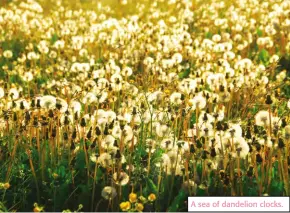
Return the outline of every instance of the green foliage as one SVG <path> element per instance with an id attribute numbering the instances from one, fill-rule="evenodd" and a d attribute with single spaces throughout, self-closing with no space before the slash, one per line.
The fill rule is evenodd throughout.
<path id="1" fill-rule="evenodd" d="M 38 87 L 39 87 L 47 82 L 48 79 L 44 77 L 39 76 L 38 79 L 37 77 L 35 81 L 37 82 Z"/>
<path id="2" fill-rule="evenodd" d="M 190 68 L 187 68 L 186 70 L 179 73 L 178 72 L 179 79 L 183 79 L 188 77 L 190 73 Z"/>
<path id="3" fill-rule="evenodd" d="M 13 54 L 12 58 L 11 59 L 7 59 L 3 57 L 0 57 L 0 79 L 6 80 L 7 76 L 7 71 L 4 71 L 3 66 L 8 66 L 8 70 L 12 70 L 14 66 L 12 63 L 12 61 L 14 61 L 23 53 L 25 49 L 25 46 L 27 43 L 28 42 L 21 39 L 21 35 L 18 36 L 20 37 L 16 37 L 10 40 L 7 40 L 0 42 L 0 46 L 1 46 L 3 51 L 7 50 L 11 50 Z M 17 83 L 21 83 L 21 81 L 16 81 Z M 13 82 L 13 78 L 11 81 Z"/>
<path id="4" fill-rule="evenodd" d="M 263 31 L 261 29 L 257 28 L 256 34 L 257 32 L 258 37 L 262 37 L 263 35 Z"/>
<path id="5" fill-rule="evenodd" d="M 149 192 L 156 194 L 158 194 L 157 186 L 155 184 L 150 178 L 147 178 L 146 181 Z"/>
<path id="6" fill-rule="evenodd" d="M 259 106 L 258 105 L 254 105 L 254 106 L 250 108 L 250 112 L 252 115 L 256 115 L 259 110 Z"/>
<path id="7" fill-rule="evenodd" d="M 278 111 L 277 109 L 278 115 L 279 117 L 283 115 L 285 112 L 286 110 L 287 112 L 287 103 L 286 102 L 282 103 L 282 104 L 278 106 Z"/>
<path id="8" fill-rule="evenodd" d="M 259 53 L 258 57 L 261 62 L 265 65 L 267 65 L 269 61 L 270 56 L 269 55 L 268 51 L 264 49 L 262 49 Z"/>
<path id="9" fill-rule="evenodd" d="M 192 113 L 190 119 L 190 126 L 193 126 L 196 122 L 196 113 Z"/>
<path id="10" fill-rule="evenodd" d="M 89 186 L 84 184 L 80 184 L 82 185 L 79 185 L 80 191 L 78 197 L 78 202 L 77 200 L 78 205 L 80 203 L 84 205 L 85 206 L 89 206 L 91 197 L 91 191 Z"/>
<path id="11" fill-rule="evenodd" d="M 23 84 L 24 83 L 22 79 L 19 75 L 11 75 L 10 78 L 10 82 L 13 83 Z"/>
<path id="12" fill-rule="evenodd" d="M 77 153 L 76 157 L 76 161 L 75 168 L 78 170 L 85 170 L 86 164 L 85 156 L 85 152 L 82 150 L 81 150 Z"/>
<path id="13" fill-rule="evenodd" d="M 177 212 L 183 207 L 186 200 L 187 200 L 188 194 L 182 189 L 181 189 L 178 194 L 174 199 L 171 205 L 169 206 L 168 211 L 169 212 Z"/>
<path id="14" fill-rule="evenodd" d="M 272 180 L 270 186 L 270 194 L 273 196 L 283 196 L 284 189 L 284 185 L 282 181 Z"/>
<path id="15" fill-rule="evenodd" d="M 203 168 L 201 167 L 203 167 L 201 162 L 199 163 L 197 163 L 196 168 L 198 176 L 201 177 L 202 176 L 202 172 Z"/>
<path id="16" fill-rule="evenodd" d="M 8 212 L 8 211 L 3 203 L 3 202 L 0 201 L 0 212 Z"/>
<path id="17" fill-rule="evenodd" d="M 208 31 L 207 33 L 206 31 L 205 38 L 210 39 L 212 38 L 213 34 L 212 33 Z"/>
<path id="18" fill-rule="evenodd" d="M 202 183 L 203 184 L 200 184 L 197 188 L 197 190 L 196 195 L 199 196 L 206 196 L 207 194 L 207 190 L 206 192 L 207 188 L 206 185 Z"/>
<path id="19" fill-rule="evenodd" d="M 217 85 L 209 85 L 205 79 L 212 74 L 228 72 L 227 68 L 217 62 L 225 56 L 224 52 L 215 52 L 210 48 L 198 49 L 203 39 L 212 39 L 213 35 L 218 34 L 222 36 L 221 42 L 232 42 L 235 59 L 230 62 L 231 68 L 240 59 L 248 57 L 254 65 L 263 64 L 270 69 L 269 59 L 273 53 L 281 56 L 275 74 L 285 69 L 288 77 L 281 88 L 283 98 L 272 104 L 273 115 L 289 119 L 286 99 L 290 98 L 290 57 L 288 53 L 284 54 L 278 44 L 278 37 L 274 49 L 266 48 L 260 50 L 256 42 L 257 37 L 265 36 L 264 29 L 257 28 L 239 32 L 243 39 L 249 40 L 244 33 L 252 33 L 253 39 L 244 50 L 237 51 L 236 47 L 237 43 L 232 27 L 208 26 L 207 33 L 196 21 L 182 16 L 182 26 L 177 31 L 174 27 L 180 25 L 179 14 L 174 12 L 175 6 L 164 5 L 159 2 L 152 8 L 164 6 L 161 11 L 171 11 L 178 20 L 169 24 L 165 14 L 159 13 L 167 27 L 158 35 L 159 27 L 147 34 L 127 32 L 127 28 L 119 35 L 119 29 L 127 25 L 126 19 L 122 19 L 122 25 L 116 25 L 120 19 L 110 20 L 93 35 L 83 22 L 87 22 L 90 27 L 94 19 L 93 15 L 81 9 L 83 4 L 89 5 L 92 0 L 80 0 L 70 7 L 84 12 L 85 19 L 73 12 L 72 17 L 65 13 L 69 8 L 58 14 L 62 18 L 70 21 L 57 23 L 57 12 L 50 17 L 53 22 L 49 28 L 41 28 L 41 32 L 47 32 L 54 28 L 50 37 L 41 33 L 36 29 L 31 28 L 31 34 L 24 33 L 15 26 L 5 26 L 0 36 L 0 82 L 6 94 L 10 88 L 23 88 L 21 99 L 31 95 L 28 100 L 30 108 L 22 110 L 9 107 L 13 102 L 8 96 L 1 99 L 0 175 L 0 183 L 9 182 L 10 186 L 0 192 L 0 211 L 32 211 L 35 201 L 47 211 L 60 211 L 67 208 L 88 211 L 101 211 L 120 210 L 119 203 L 128 200 L 128 195 L 132 191 L 138 194 L 138 202 L 142 202 L 140 196 L 145 196 L 144 206 L 153 211 L 167 211 L 172 212 L 183 211 L 187 208 L 186 201 L 188 196 L 223 196 L 238 195 L 243 191 L 243 196 L 258 196 L 265 192 L 272 196 L 285 196 L 287 191 L 280 165 L 277 161 L 268 165 L 271 176 L 265 175 L 264 164 L 253 162 L 252 154 L 265 152 L 267 161 L 268 153 L 265 146 L 254 144 L 268 134 L 269 129 L 262 127 L 250 128 L 253 139 L 247 140 L 253 149 L 247 158 L 241 160 L 241 178 L 236 174 L 229 180 L 230 169 L 229 158 L 234 166 L 238 165 L 236 151 L 239 143 L 232 144 L 227 136 L 229 129 L 225 126 L 237 122 L 228 118 L 221 123 L 226 135 L 224 145 L 226 152 L 222 163 L 229 163 L 221 169 L 217 158 L 208 154 L 204 160 L 201 154 L 212 149 L 219 141 L 213 137 L 194 140 L 187 136 L 188 122 L 191 129 L 197 121 L 196 113 L 188 110 L 188 99 L 205 91 L 210 91 L 206 106 L 203 110 L 207 112 L 204 117 L 204 121 L 211 121 L 212 126 L 208 123 L 210 133 L 220 131 L 214 128 L 213 116 L 220 110 L 230 115 L 231 111 L 244 112 L 244 108 L 248 117 L 240 118 L 238 122 L 245 131 L 247 121 L 254 123 L 254 116 L 261 110 L 268 108 L 258 100 L 259 94 L 255 94 L 260 85 L 237 85 L 248 79 L 240 76 L 243 71 L 234 69 L 234 74 L 225 77 L 219 76 Z M 95 134 L 90 138 L 82 137 L 83 129 L 88 130 L 90 124 L 83 128 L 79 126 L 80 122 L 74 119 L 69 125 L 63 124 L 63 118 L 75 115 L 71 107 L 65 113 L 56 108 L 51 111 L 31 104 L 34 95 L 58 95 L 65 100 L 73 100 L 82 102 L 83 95 L 92 92 L 96 97 L 92 104 L 82 103 L 80 117 L 90 115 L 93 129 L 98 122 L 96 117 L 102 117 L 96 110 L 109 110 L 113 103 L 112 111 L 130 113 L 133 96 L 131 92 L 131 80 L 135 80 L 132 85 L 137 86 L 139 94 L 143 84 L 135 85 L 143 80 L 146 84 L 145 92 L 153 90 L 164 91 L 161 102 L 157 97 L 152 106 L 152 111 L 165 111 L 170 107 L 166 113 L 172 113 L 169 119 L 159 120 L 159 116 L 154 114 L 153 124 L 129 122 L 125 125 L 132 126 L 137 142 L 132 152 L 127 141 L 121 149 L 120 144 L 124 137 L 115 138 L 118 144 L 108 148 L 91 147 L 93 139 L 104 141 L 106 136 L 102 127 L 102 135 Z M 177 71 L 178 79 L 193 78 L 197 79 L 198 85 L 194 94 L 184 94 L 184 102 L 187 106 L 167 104 L 167 90 L 173 92 L 178 86 L 175 81 L 162 84 L 160 79 L 156 80 L 156 85 L 148 85 L 147 76 L 152 74 L 150 69 L 162 70 L 163 73 Z M 168 70 L 162 67 L 162 57 L 169 59 L 180 47 L 188 46 L 193 52 L 203 57 L 196 57 L 182 50 L 183 62 Z M 117 65 L 121 70 L 127 65 L 134 70 L 129 79 L 123 79 L 120 84 L 125 87 L 119 92 L 115 92 L 111 78 Z M 79 49 L 71 48 L 71 35 L 62 36 L 62 27 L 67 24 L 72 30 L 70 34 L 83 36 L 84 40 L 81 48 L 88 51 L 89 57 L 79 55 Z M 42 39 L 48 41 L 49 53 L 41 55 L 41 59 L 35 61 L 28 59 L 23 63 L 18 60 L 21 55 L 32 51 L 39 53 L 37 46 Z M 185 146 L 172 149 L 160 147 L 160 143 L 163 139 L 171 137 L 171 132 L 175 133 L 174 140 L 184 140 L 192 149 L 188 150 Z M 112 159 L 111 165 L 105 168 L 91 161 L 90 156 L 99 155 L 106 151 Z M 92 57 L 96 62 L 85 72 L 68 72 L 73 62 L 89 62 Z M 118 4 L 113 10 L 105 9 L 108 13 L 104 17 L 125 17 L 123 12 L 131 6 Z M 104 90 L 108 96 L 104 102 L 100 103 L 97 83 L 100 77 L 110 79 L 106 84 Z M 113 175 L 120 169 L 130 175 L 128 183 L 123 186 L 117 185 Z M 25 82 L 17 71 L 23 65 L 24 71 L 35 69 L 37 74 L 31 82 Z M 170 132 L 162 138 L 154 131 L 156 121 L 169 126 Z M 242 99 L 227 102 L 223 100 L 222 88 L 218 88 L 223 84 L 230 94 L 239 94 Z M 66 48 L 57 53 L 57 59 L 47 56 L 55 49 L 53 45 L 61 39 L 66 41 Z M 102 191 L 105 186 L 113 186 L 117 195 L 110 201 L 103 198 Z M 202 16 L 218 14 L 219 18 L 226 18 L 227 13 L 221 6 L 220 11 L 207 11 L 202 6 Z M 248 98 L 244 91 L 253 90 L 253 103 L 241 109 L 242 101 Z M 80 88 L 81 91 L 67 97 L 61 94 L 61 85 L 69 85 L 71 92 Z M 149 56 L 155 59 L 154 66 L 148 66 L 149 71 L 144 76 L 144 59 Z M 149 160 L 148 146 L 145 142 L 149 138 L 155 140 L 154 151 Z M 117 38 L 103 42 L 99 34 L 104 29 L 109 39 L 112 33 Z M 162 47 L 172 40 L 178 44 L 178 48 L 170 47 L 163 54 Z M 178 172 L 165 170 L 163 163 L 178 166 Z M 283 127 L 279 126 L 278 135 L 271 134 L 271 139 L 285 136 Z M 4 58 L 2 52 L 9 49 L 14 53 L 11 59 Z M 144 10 L 135 25 L 141 20 L 144 25 L 148 20 Z M 127 161 L 119 167 L 116 159 L 117 153 Z M 144 26 L 144 31 L 153 27 L 159 21 L 156 16 L 151 24 Z M 188 178 L 195 183 L 193 192 L 186 186 Z M 174 38 L 183 28 L 190 34 L 183 34 L 184 38 Z M 246 171 L 253 163 L 256 174 L 248 175 Z M 140 107 L 137 100 L 138 115 L 146 111 L 148 106 Z M 93 72 L 104 67 L 105 71 L 97 78 Z M 147 196 L 152 193 L 156 195 L 156 201 L 148 201 Z M 275 85 L 275 75 L 266 86 Z M 45 85 L 55 79 L 55 85 L 50 88 Z M 72 134 L 73 128 L 77 128 L 77 136 L 73 139 Z M 269 76 L 268 73 L 257 73 L 256 78 L 260 79 L 261 75 Z M 161 58 L 153 51 L 155 47 L 161 52 Z M 113 122 L 123 123 L 122 115 Z M 282 151 L 282 163 L 288 157 Z M 55 8 L 49 0 L 41 1 Z M 62 133 L 68 133 L 67 140 L 62 138 Z M 56 135 L 52 136 L 53 128 L 58 128 Z M 158 45 L 152 47 L 150 43 L 156 40 Z M 182 113 L 191 113 L 189 120 Z M 182 159 L 175 165 L 175 157 Z M 109 0 L 111 5 L 115 5 L 117 1 Z M 25 112 L 31 112 L 29 121 Z M 230 34 L 230 40 L 226 39 L 226 32 Z M 86 40 L 91 38 L 96 40 L 91 43 Z M 138 50 L 131 52 L 131 45 Z M 33 45 L 31 49 L 26 48 L 29 43 Z M 18 116 L 19 120 L 13 120 L 13 116 Z M 8 31 L 9 27 L 13 28 L 10 35 Z M 139 49 L 146 46 L 146 52 Z M 9 110 L 6 116 L 2 110 Z M 150 172 L 146 171 L 150 162 Z M 109 128 L 108 135 L 114 130 Z M 206 131 L 202 123 L 202 132 Z M 134 27 L 135 21 L 129 22 Z M 176 121 L 178 128 L 173 128 Z M 79 25 L 74 26 L 75 19 Z M 159 40 L 165 41 L 161 46 Z M 72 3 L 68 0 L 64 0 L 68 4 Z M 179 3 L 178 9 L 184 5 Z M 124 110 L 123 106 L 131 106 Z M 217 95 L 216 101 L 211 100 Z M 100 15 L 95 16 L 101 20 Z M 198 140 L 200 147 L 196 146 Z M 127 136 L 127 131 L 122 132 Z M 84 148 L 85 142 L 88 147 Z"/>
<path id="20" fill-rule="evenodd" d="M 258 196 L 258 186 L 257 182 L 255 178 L 251 178 L 247 176 L 246 175 L 243 179 L 243 188 L 244 196 Z"/>
<path id="21" fill-rule="evenodd" d="M 59 40 L 59 38 L 57 34 L 55 33 L 54 33 L 51 38 L 50 41 L 52 45 L 58 40 Z"/>
<path id="22" fill-rule="evenodd" d="M 96 181 L 99 182 L 102 178 L 104 174 L 100 167 L 98 167 L 97 170 L 96 177 Z"/>
<path id="23" fill-rule="evenodd" d="M 284 94 L 287 99 L 290 99 L 290 85 L 286 85 L 282 87 L 283 94 Z"/>

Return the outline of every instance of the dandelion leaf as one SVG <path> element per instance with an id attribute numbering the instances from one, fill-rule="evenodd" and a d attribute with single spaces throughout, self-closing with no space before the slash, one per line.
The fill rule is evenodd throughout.
<path id="1" fill-rule="evenodd" d="M 263 36 L 263 33 L 261 29 L 257 28 L 257 32 L 256 30 L 258 36 L 261 37 Z"/>
<path id="2" fill-rule="evenodd" d="M 197 189 L 197 191 L 196 195 L 199 196 L 206 196 L 206 186 L 204 184 L 200 184 Z"/>
<path id="3" fill-rule="evenodd" d="M 174 199 L 171 205 L 169 206 L 168 211 L 169 212 L 178 212 L 179 209 L 183 207 L 184 203 L 187 199 L 188 194 L 182 189 L 181 189 L 178 194 Z"/>
<path id="4" fill-rule="evenodd" d="M 270 186 L 270 195 L 273 196 L 283 196 L 284 186 L 282 185 L 284 185 L 282 181 L 272 180 Z"/>
<path id="5" fill-rule="evenodd" d="M 268 63 L 269 59 L 269 54 L 267 50 L 263 49 L 262 49 L 259 54 L 258 57 L 261 62 L 265 65 Z"/>
<path id="6" fill-rule="evenodd" d="M 157 194 L 158 192 L 157 187 L 153 181 L 151 180 L 153 179 L 147 178 L 147 180 L 146 180 L 149 191 L 151 193 Z"/>
<path id="7" fill-rule="evenodd" d="M 85 158 L 85 154 L 83 150 L 79 151 L 79 152 L 76 157 L 76 168 L 81 170 L 85 169 L 86 165 Z"/>
<path id="8" fill-rule="evenodd" d="M 188 77 L 190 73 L 190 68 L 187 68 L 186 70 L 179 73 L 178 75 L 180 79 L 183 79 Z"/>

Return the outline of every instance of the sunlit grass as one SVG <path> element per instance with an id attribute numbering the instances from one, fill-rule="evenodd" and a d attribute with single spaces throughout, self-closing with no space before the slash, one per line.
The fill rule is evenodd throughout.
<path id="1" fill-rule="evenodd" d="M 289 63 L 290 40 L 288 11 L 290 4 L 283 1 L 183 1 L 177 0 L 163 1 L 71 0 L 29 0 L 25 1 L 1 1 L 0 16 L 0 185 L 0 211 L 158 211 L 187 211 L 187 196 L 289 196 L 290 142 L 289 110 L 290 106 Z"/>

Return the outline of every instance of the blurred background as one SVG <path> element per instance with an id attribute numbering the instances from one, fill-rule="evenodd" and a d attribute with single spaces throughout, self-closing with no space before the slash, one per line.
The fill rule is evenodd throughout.
<path id="1" fill-rule="evenodd" d="M 43 7 L 45 13 L 55 9 L 57 6 L 58 8 L 58 2 L 62 2 L 61 3 L 64 7 L 72 9 L 72 10 L 76 9 L 88 9 L 93 10 L 97 9 L 98 5 L 98 4 L 102 4 L 102 6 L 110 6 L 112 10 L 116 13 L 112 16 L 120 16 L 133 14 L 140 3 L 147 5 L 148 5 L 147 9 L 151 3 L 155 1 L 145 0 L 34 0 L 37 2 Z M 17 3 L 19 3 L 23 0 L 0 0 L 0 7 L 4 7 L 8 5 L 12 2 Z M 159 1 L 164 3 L 164 0 Z"/>

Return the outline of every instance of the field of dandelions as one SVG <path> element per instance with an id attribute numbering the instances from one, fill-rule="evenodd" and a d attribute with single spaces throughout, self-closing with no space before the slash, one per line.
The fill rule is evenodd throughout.
<path id="1" fill-rule="evenodd" d="M 199 0 L 118 0 L 102 1 L 80 0 L 73 1 L 47 0 L 2 0 L 0 7 L 0 211 L 76 211 L 187 211 L 187 196 L 290 196 L 290 186 L 290 0 L 235 0 L 231 1 Z"/>

